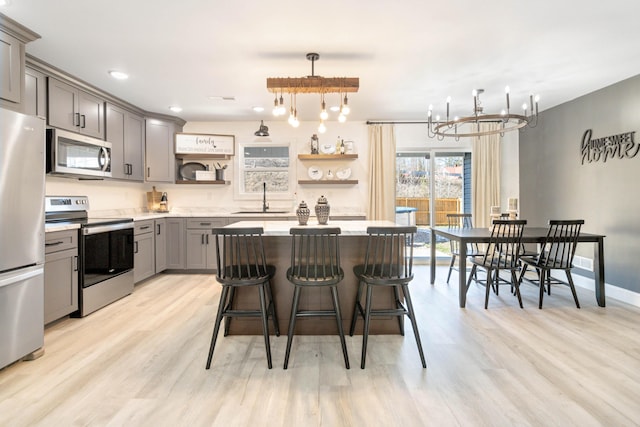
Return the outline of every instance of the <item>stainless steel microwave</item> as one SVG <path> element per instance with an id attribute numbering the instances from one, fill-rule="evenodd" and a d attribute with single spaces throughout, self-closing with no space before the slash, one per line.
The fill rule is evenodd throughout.
<path id="1" fill-rule="evenodd" d="M 46 138 L 47 154 L 46 167 L 47 173 L 78 176 L 99 177 L 111 177 L 111 154 L 112 144 L 109 142 L 63 130 L 51 128 L 46 130 Z"/>

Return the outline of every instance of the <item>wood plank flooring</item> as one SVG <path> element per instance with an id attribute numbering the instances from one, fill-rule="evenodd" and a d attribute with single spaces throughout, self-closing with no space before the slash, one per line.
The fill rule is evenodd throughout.
<path id="1" fill-rule="evenodd" d="M 30 362 L 19 362 L 0 371 L 0 426 L 477 426 L 640 426 L 640 309 L 609 298 L 606 308 L 598 307 L 592 291 L 577 289 L 583 309 L 575 309 L 569 290 L 555 287 L 542 310 L 537 309 L 537 287 L 522 285 L 524 310 L 506 288 L 490 297 L 488 310 L 483 309 L 484 291 L 481 286 L 472 285 L 465 310 L 458 307 L 457 286 L 444 283 L 446 268 L 439 267 L 437 284 L 428 285 L 429 267 L 420 265 L 411 288 L 428 366 L 422 370 L 409 321 L 405 335 L 370 336 L 366 370 L 359 369 L 361 335 L 346 338 L 352 369 L 345 370 L 337 336 L 295 336 L 288 371 L 282 369 L 287 334 L 272 338 L 274 369 L 267 369 L 262 336 L 220 336 L 210 371 L 204 369 L 220 289 L 209 275 L 162 274 L 137 286 L 133 294 L 83 319 L 63 319 L 45 330 L 45 356 Z M 342 307 L 349 314 L 353 307 Z"/>

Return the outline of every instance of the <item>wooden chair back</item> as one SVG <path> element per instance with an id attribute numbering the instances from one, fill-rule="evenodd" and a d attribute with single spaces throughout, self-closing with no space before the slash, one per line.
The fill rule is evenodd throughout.
<path id="1" fill-rule="evenodd" d="M 338 283 L 344 276 L 340 263 L 340 255 L 339 236 L 342 230 L 338 227 L 294 227 L 289 230 L 292 237 L 291 252 L 291 266 L 288 271 L 288 278 L 292 283 L 297 284 L 324 286 Z"/>

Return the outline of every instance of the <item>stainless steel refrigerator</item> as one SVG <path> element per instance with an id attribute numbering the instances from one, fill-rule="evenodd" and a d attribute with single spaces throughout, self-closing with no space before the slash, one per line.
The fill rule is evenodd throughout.
<path id="1" fill-rule="evenodd" d="M 44 251 L 45 131 L 45 120 L 0 108 L 0 369 L 44 346 Z"/>

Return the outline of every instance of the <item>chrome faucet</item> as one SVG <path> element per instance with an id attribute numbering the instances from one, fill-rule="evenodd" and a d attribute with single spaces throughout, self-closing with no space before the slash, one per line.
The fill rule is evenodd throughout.
<path id="1" fill-rule="evenodd" d="M 263 201 L 262 212 L 267 212 L 267 211 L 269 207 L 268 203 L 266 201 L 266 182 L 263 182 Z"/>

